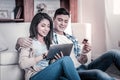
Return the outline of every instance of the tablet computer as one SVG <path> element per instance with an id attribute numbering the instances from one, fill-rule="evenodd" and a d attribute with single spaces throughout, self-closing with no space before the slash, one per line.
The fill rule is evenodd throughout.
<path id="1" fill-rule="evenodd" d="M 56 54 L 59 53 L 60 53 L 61 50 L 64 56 L 69 56 L 71 52 L 73 44 L 71 43 L 69 44 L 58 44 L 50 46 L 48 54 L 46 59 L 49 60 L 49 59 L 53 59 Z"/>

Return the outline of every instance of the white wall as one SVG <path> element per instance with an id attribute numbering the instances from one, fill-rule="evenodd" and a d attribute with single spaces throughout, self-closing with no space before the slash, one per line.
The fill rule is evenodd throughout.
<path id="1" fill-rule="evenodd" d="M 117 45 L 120 45 L 120 36 L 119 38 L 120 30 L 119 32 L 120 28 L 120 11 L 119 12 L 119 14 L 115 14 L 115 10 L 115 6 L 118 6 L 117 10 L 116 11 L 117 11 L 120 10 L 120 2 L 119 0 L 78 0 L 78 15 L 79 13 L 78 21 L 84 23 L 91 23 L 92 27 L 92 57 L 95 58 L 99 56 L 104 53 L 104 51 L 112 49 L 119 49 L 120 51 L 120 46 Z M 118 4 L 113 4 L 116 2 L 113 1 L 119 1 L 115 3 L 117 3 Z M 82 2 L 82 6 L 81 3 L 80 2 Z M 82 15 L 81 13 L 82 11 Z M 81 8 L 82 7 L 82 10 Z"/>
<path id="2" fill-rule="evenodd" d="M 101 55 L 101 53 L 102 55 L 104 51 L 106 51 L 105 35 L 105 24 L 104 26 L 105 22 L 104 24 L 105 20 L 105 11 L 104 0 L 82 0 L 82 11 L 80 9 L 81 5 L 80 4 L 81 0 L 78 0 L 78 15 L 79 13 L 78 21 L 84 23 L 91 23 L 92 31 L 92 57 L 95 58 Z M 81 16 L 81 11 L 82 13 L 82 14 Z"/>
<path id="3" fill-rule="evenodd" d="M 106 26 L 105 27 L 106 27 L 106 45 L 107 45 L 107 50 L 109 50 L 109 49 L 119 49 L 120 50 L 120 47 L 118 46 L 119 44 L 118 44 L 118 41 L 120 41 L 120 37 L 119 34 L 120 34 L 120 13 L 119 14 L 115 14 L 114 10 L 115 11 L 115 6 L 118 6 L 119 9 L 118 10 L 120 12 L 120 6 L 119 5 L 120 5 L 120 1 L 119 0 L 105 0 L 106 17 L 105 18 L 106 18 L 106 21 L 105 22 L 106 22 Z M 119 3 L 118 5 L 116 5 L 114 3 L 115 3 L 114 1 L 119 1 L 118 3 Z"/>

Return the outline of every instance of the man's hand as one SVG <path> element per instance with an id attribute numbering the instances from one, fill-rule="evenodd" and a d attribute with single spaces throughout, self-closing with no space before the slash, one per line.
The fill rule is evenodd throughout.
<path id="1" fill-rule="evenodd" d="M 88 56 L 86 55 L 81 54 L 77 59 L 79 63 L 80 62 L 82 64 L 83 64 L 87 63 L 88 59 Z"/>
<path id="2" fill-rule="evenodd" d="M 18 37 L 17 44 L 21 45 L 20 46 L 20 47 L 24 47 L 25 48 L 31 46 L 32 42 L 32 39 L 30 38 L 26 38 L 20 37 L 19 39 Z"/>
<path id="3" fill-rule="evenodd" d="M 90 44 L 89 44 L 87 39 L 84 39 L 82 43 L 83 44 L 82 53 L 83 54 L 85 54 L 91 51 L 91 47 Z"/>

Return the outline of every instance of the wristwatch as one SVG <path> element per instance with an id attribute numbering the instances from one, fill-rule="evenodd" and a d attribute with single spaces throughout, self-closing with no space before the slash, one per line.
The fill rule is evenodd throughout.
<path id="1" fill-rule="evenodd" d="M 47 56 L 44 54 L 42 54 L 43 59 L 45 59 Z"/>

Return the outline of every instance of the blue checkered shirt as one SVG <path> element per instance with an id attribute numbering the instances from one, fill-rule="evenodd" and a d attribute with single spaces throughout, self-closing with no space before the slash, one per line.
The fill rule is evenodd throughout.
<path id="1" fill-rule="evenodd" d="M 80 45 L 75 37 L 71 35 L 64 33 L 65 36 L 73 42 L 74 48 L 74 53 L 76 57 L 80 56 L 81 50 Z M 53 42 L 56 44 L 58 44 L 57 35 L 55 32 L 53 35 Z"/>

